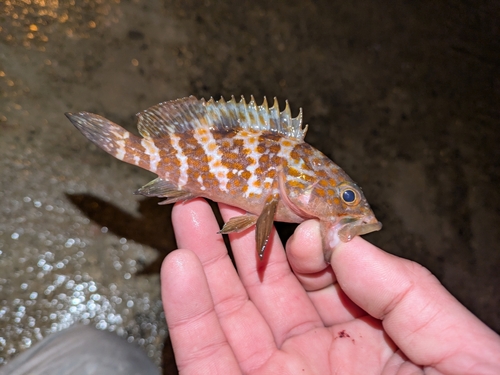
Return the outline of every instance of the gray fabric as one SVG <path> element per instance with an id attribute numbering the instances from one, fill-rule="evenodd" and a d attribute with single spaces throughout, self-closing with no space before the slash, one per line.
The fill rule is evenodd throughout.
<path id="1" fill-rule="evenodd" d="M 109 332 L 101 331 L 89 326 L 78 324 L 65 330 L 49 336 L 4 366 L 0 368 L 0 375 L 87 375 L 99 374 L 114 375 L 160 375 L 159 370 L 140 347 L 129 343 L 120 337 Z"/>

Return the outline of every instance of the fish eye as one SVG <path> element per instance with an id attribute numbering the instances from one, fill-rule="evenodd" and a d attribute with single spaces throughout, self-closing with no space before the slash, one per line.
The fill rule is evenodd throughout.
<path id="1" fill-rule="evenodd" d="M 353 204 L 356 200 L 356 194 L 354 190 L 350 189 L 346 189 L 342 192 L 341 196 L 343 201 L 348 204 Z"/>

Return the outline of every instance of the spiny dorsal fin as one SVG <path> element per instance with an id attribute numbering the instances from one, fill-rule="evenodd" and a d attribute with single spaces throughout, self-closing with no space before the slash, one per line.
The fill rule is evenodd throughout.
<path id="1" fill-rule="evenodd" d="M 138 124 L 138 128 L 139 132 L 143 137 L 160 138 L 167 136 L 173 132 L 183 132 L 187 130 L 191 130 L 197 127 L 198 118 L 203 117 L 205 112 L 202 101 L 197 100 L 194 96 L 188 97 L 160 103 L 145 110 L 137 114 L 139 119 Z"/>
<path id="2" fill-rule="evenodd" d="M 280 112 L 278 102 L 275 97 L 273 106 L 269 108 L 265 97 L 261 106 L 257 105 L 252 95 L 248 105 L 243 96 L 240 102 L 236 102 L 234 96 L 227 103 L 222 97 L 218 102 L 211 98 L 207 103 L 204 99 L 198 100 L 193 96 L 161 103 L 150 108 L 138 114 L 139 119 L 138 128 L 141 135 L 145 137 L 160 138 L 167 136 L 171 133 L 180 133 L 200 127 L 214 128 L 219 130 L 246 129 L 275 132 L 285 137 L 299 140 L 303 140 L 307 130 L 307 125 L 302 129 L 302 108 L 297 117 L 293 118 L 287 101 L 284 111 Z"/>

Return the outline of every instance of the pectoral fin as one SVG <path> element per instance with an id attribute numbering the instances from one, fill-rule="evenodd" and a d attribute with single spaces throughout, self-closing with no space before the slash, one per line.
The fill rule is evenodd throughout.
<path id="1" fill-rule="evenodd" d="M 274 219 L 278 204 L 280 195 L 276 194 L 269 197 L 266 202 L 264 208 L 262 212 L 259 216 L 256 223 L 256 245 L 258 254 L 260 259 L 263 260 L 264 253 L 271 231 L 273 227 Z"/>
<path id="2" fill-rule="evenodd" d="M 235 232 L 240 232 L 254 225 L 257 221 L 257 216 L 252 214 L 244 214 L 246 215 L 237 216 L 232 218 L 226 222 L 222 228 L 219 233 L 224 234 Z"/>
<path id="3" fill-rule="evenodd" d="M 178 201 L 186 200 L 192 198 L 192 194 L 188 191 L 180 190 L 172 183 L 161 178 L 156 178 L 136 191 L 135 194 L 139 194 L 148 197 L 165 197 L 169 199 L 158 203 L 163 205 L 166 204 L 174 203 Z"/>

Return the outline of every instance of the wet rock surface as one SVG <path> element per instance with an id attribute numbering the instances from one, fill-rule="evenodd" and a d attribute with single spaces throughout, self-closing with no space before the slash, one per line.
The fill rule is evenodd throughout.
<path id="1" fill-rule="evenodd" d="M 362 187 L 379 220 L 384 224 L 383 230 L 365 237 L 387 251 L 417 261 L 430 269 L 457 298 L 496 331 L 500 331 L 500 299 L 498 295 L 500 255 L 500 166 L 500 98 L 498 4 L 490 0 L 471 3 L 449 1 L 439 3 L 295 1 L 270 4 L 262 1 L 245 2 L 123 1 L 116 0 L 36 1 L 9 0 L 0 5 L 0 366 L 50 334 L 79 321 L 113 332 L 141 345 L 158 365 L 164 356 L 165 373 L 175 372 L 170 351 L 161 352 L 167 333 L 161 306 L 158 269 L 164 256 L 175 247 L 167 206 L 156 206 L 156 200 L 138 198 L 131 193 L 153 178 L 152 174 L 119 162 L 88 142 L 64 117 L 64 112 L 84 110 L 100 114 L 136 133 L 133 114 L 159 102 L 189 95 L 208 98 L 234 95 L 278 97 L 282 106 L 288 98 L 294 115 L 302 106 L 305 120 L 310 126 L 306 140 L 340 164 Z"/>

